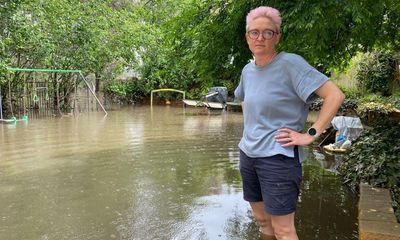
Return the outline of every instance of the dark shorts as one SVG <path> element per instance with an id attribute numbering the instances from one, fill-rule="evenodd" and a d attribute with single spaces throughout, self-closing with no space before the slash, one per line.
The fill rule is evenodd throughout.
<path id="1" fill-rule="evenodd" d="M 300 190 L 300 184 L 302 177 L 302 168 L 299 160 L 297 147 L 295 147 L 295 153 L 293 158 L 280 154 L 269 157 L 257 158 L 248 157 L 243 151 L 240 151 L 240 172 L 242 177 L 244 197 L 245 200 L 251 202 L 257 202 L 264 201 L 266 212 L 272 215 L 286 215 L 295 212 Z"/>

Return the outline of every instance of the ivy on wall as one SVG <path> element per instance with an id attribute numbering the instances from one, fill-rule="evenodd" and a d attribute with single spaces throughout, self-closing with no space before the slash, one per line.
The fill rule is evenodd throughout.
<path id="1" fill-rule="evenodd" d="M 338 169 L 344 179 L 345 183 L 355 187 L 361 182 L 366 182 L 373 186 L 381 187 L 390 189 L 393 197 L 393 205 L 395 209 L 397 217 L 400 223 L 400 145 L 397 140 L 400 139 L 400 122 L 385 119 L 374 124 L 372 129 L 364 131 L 363 133 L 354 143 L 349 154 L 345 156 Z"/>

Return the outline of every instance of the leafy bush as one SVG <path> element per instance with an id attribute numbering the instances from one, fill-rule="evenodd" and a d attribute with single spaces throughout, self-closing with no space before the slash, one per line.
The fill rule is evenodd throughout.
<path id="1" fill-rule="evenodd" d="M 357 109 L 359 100 L 358 100 L 355 98 L 347 98 L 347 95 L 346 97 L 339 110 L 338 109 L 338 114 L 341 115 L 346 115 L 350 114 L 351 115 L 355 115 L 356 112 L 354 111 Z M 321 108 L 323 104 L 323 99 L 319 98 L 318 99 L 311 103 L 309 107 L 309 110 L 312 111 L 320 111 Z"/>
<path id="2" fill-rule="evenodd" d="M 347 100 L 348 99 L 355 99 L 359 98 L 362 94 L 359 89 L 355 89 L 339 85 L 338 86 L 343 93 L 345 94 Z"/>
<path id="3" fill-rule="evenodd" d="M 384 95 L 390 95 L 390 84 L 393 80 L 395 75 L 395 58 L 393 53 L 383 51 L 383 50 L 376 51 L 365 53 L 361 56 L 361 61 L 359 61 L 357 70 L 356 75 L 356 79 L 360 87 L 370 92 L 375 93 L 380 93 Z"/>
<path id="4" fill-rule="evenodd" d="M 323 99 L 319 98 L 315 100 L 310 104 L 309 109 L 311 111 L 319 111 L 321 108 L 323 104 Z"/>
<path id="5" fill-rule="evenodd" d="M 394 110 L 394 107 L 392 103 L 389 98 L 383 97 L 379 95 L 373 94 L 369 94 L 371 95 L 367 95 L 360 99 L 357 108 L 357 113 L 361 119 L 368 119 L 369 121 L 373 121 L 373 120 L 386 115 L 390 112 Z"/>
<path id="6" fill-rule="evenodd" d="M 7 65 L 1 62 L 1 59 L 0 62 L 0 84 L 3 83 L 7 82 L 6 81 L 6 78 L 5 78 L 7 71 Z"/>
<path id="7" fill-rule="evenodd" d="M 356 109 L 358 108 L 359 100 L 355 98 L 346 98 L 342 104 L 339 110 L 339 113 L 342 113 L 344 115 L 348 114 L 355 115 L 356 113 Z"/>
<path id="8" fill-rule="evenodd" d="M 345 156 L 338 169 L 343 178 L 345 183 L 349 184 L 350 186 L 357 187 L 360 182 L 366 182 L 373 186 L 388 188 L 391 190 L 394 203 L 393 204 L 398 219 L 400 222 L 400 210 L 399 206 L 400 188 L 400 145 L 397 143 L 400 138 L 400 122 L 392 121 L 385 119 L 375 124 L 372 129 L 365 131 L 354 143 L 349 154 Z"/>
<path id="9" fill-rule="evenodd" d="M 346 94 L 346 98 L 342 104 L 339 110 L 339 115 L 344 115 L 348 114 L 353 115 L 355 114 L 361 118 L 365 123 L 367 119 L 368 122 L 373 121 L 382 117 L 386 117 L 390 112 L 395 111 L 395 108 L 400 109 L 400 92 L 396 93 L 389 97 L 385 97 L 375 94 L 369 94 L 359 98 L 359 92 L 347 89 L 341 90 Z M 310 105 L 309 109 L 312 111 L 319 111 L 323 104 L 323 99 L 318 98 L 313 102 Z"/>
<path id="10" fill-rule="evenodd" d="M 134 80 L 124 81 L 115 81 L 110 83 L 105 87 L 105 91 L 113 100 L 114 101 L 120 103 L 132 103 L 136 102 L 141 101 L 144 95 L 143 92 L 143 87 L 135 78 Z"/>
<path id="11" fill-rule="evenodd" d="M 393 95 L 389 98 L 391 103 L 392 103 L 395 108 L 400 109 L 400 90 L 396 91 L 398 92 L 393 93 Z"/>

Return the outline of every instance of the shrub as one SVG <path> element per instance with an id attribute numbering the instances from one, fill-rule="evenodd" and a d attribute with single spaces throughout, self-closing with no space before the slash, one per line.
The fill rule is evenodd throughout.
<path id="1" fill-rule="evenodd" d="M 6 76 L 5 78 L 7 71 L 7 65 L 1 61 L 1 58 L 0 60 L 0 84 L 5 83 L 6 81 Z"/>
<path id="2" fill-rule="evenodd" d="M 360 118 L 364 120 L 368 120 L 370 122 L 385 116 L 390 112 L 394 110 L 394 107 L 390 99 L 390 98 L 383 97 L 379 95 L 373 94 L 369 94 L 360 99 L 357 106 L 357 113 Z"/>
<path id="3" fill-rule="evenodd" d="M 361 182 L 366 182 L 373 186 L 381 187 L 390 189 L 393 197 L 393 204 L 398 220 L 400 221 L 399 199 L 400 195 L 400 146 L 397 141 L 400 137 L 400 122 L 393 121 L 385 119 L 375 124 L 372 129 L 365 131 L 354 143 L 349 154 L 345 156 L 338 169 L 345 182 L 351 186 L 356 187 Z"/>
<path id="4" fill-rule="evenodd" d="M 338 86 L 343 93 L 345 94 L 347 100 L 348 99 L 355 99 L 359 98 L 362 94 L 359 89 L 353 89 L 345 86 L 339 85 Z"/>
<path id="5" fill-rule="evenodd" d="M 373 93 L 379 93 L 383 95 L 390 95 L 390 85 L 394 78 L 396 69 L 395 66 L 395 58 L 393 53 L 388 52 L 381 50 L 365 53 L 361 55 L 361 59 L 358 63 L 356 74 L 356 79 L 358 83 L 361 88 Z"/>
<path id="6" fill-rule="evenodd" d="M 395 108 L 400 109 L 400 90 L 396 91 L 398 92 L 393 93 L 393 95 L 389 98 L 391 103 L 392 103 Z"/>
<path id="7" fill-rule="evenodd" d="M 144 95 L 142 87 L 135 78 L 134 80 L 119 81 L 115 81 L 110 83 L 105 86 L 105 91 L 113 100 L 114 101 L 120 103 L 132 103 L 137 102 L 142 100 Z"/>
<path id="8" fill-rule="evenodd" d="M 347 97 L 347 94 L 346 97 L 339 110 L 338 111 L 338 115 L 356 115 L 356 109 L 358 108 L 358 104 L 359 100 L 357 98 L 353 97 Z M 321 108 L 323 104 L 323 99 L 319 98 L 318 98 L 310 104 L 309 109 L 311 111 L 320 111 Z"/>
<path id="9" fill-rule="evenodd" d="M 319 111 L 321 108 L 323 103 L 323 99 L 319 98 L 318 98 L 312 102 L 309 107 L 309 110 L 312 111 Z"/>

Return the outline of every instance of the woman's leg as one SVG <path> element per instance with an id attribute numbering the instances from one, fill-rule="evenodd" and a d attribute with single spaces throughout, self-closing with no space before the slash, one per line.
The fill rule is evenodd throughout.
<path id="1" fill-rule="evenodd" d="M 294 213 L 289 214 L 281 216 L 271 216 L 271 220 L 272 226 L 274 230 L 275 235 L 278 240 L 298 240 L 298 238 L 295 227 L 294 220 Z"/>
<path id="2" fill-rule="evenodd" d="M 302 169 L 298 157 L 295 151 L 295 157 L 293 158 L 282 155 L 276 155 L 272 157 L 264 158 L 262 160 L 257 162 L 256 169 L 262 191 L 265 211 L 270 215 L 272 228 L 274 232 L 275 236 L 278 240 L 299 240 L 295 228 L 294 217 L 300 190 L 300 184 L 302 176 Z"/>
<path id="3" fill-rule="evenodd" d="M 271 218 L 271 216 L 267 213 L 265 212 L 264 203 L 265 202 L 250 202 L 251 207 L 253 212 L 253 215 L 260 228 L 260 232 L 265 235 L 274 236 L 274 231 L 272 227 Z"/>

